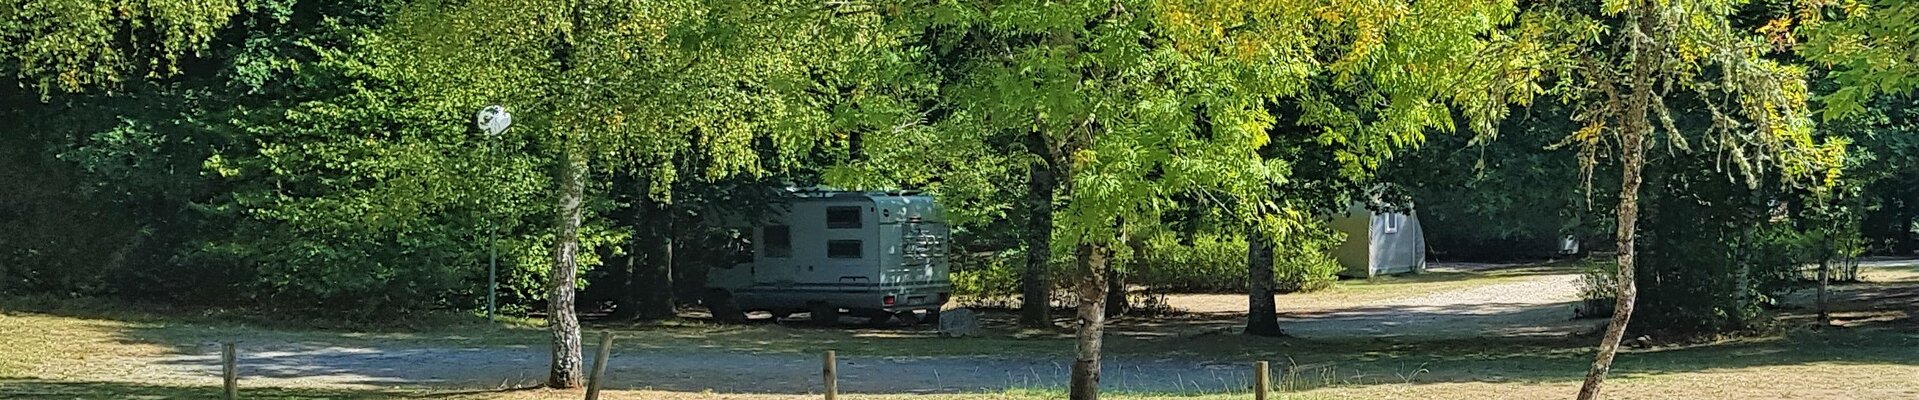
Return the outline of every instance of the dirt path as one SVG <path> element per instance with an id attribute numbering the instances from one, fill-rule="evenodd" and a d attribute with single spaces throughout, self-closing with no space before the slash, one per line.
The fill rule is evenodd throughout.
<path id="1" fill-rule="evenodd" d="M 1384 295 L 1301 294 L 1280 296 L 1279 304 L 1282 325 L 1290 334 L 1312 338 L 1390 337 L 1397 338 L 1449 338 L 1491 336 L 1565 335 L 1592 326 L 1588 322 L 1572 320 L 1579 276 L 1574 270 L 1554 270 L 1501 279 L 1494 283 L 1477 284 L 1479 273 L 1514 268 L 1518 265 L 1478 264 L 1436 265 L 1428 273 L 1461 275 L 1462 281 L 1415 281 L 1385 284 L 1404 286 L 1406 290 L 1381 289 Z M 1248 302 L 1244 295 L 1174 295 L 1168 302 L 1174 307 L 1193 312 L 1243 316 Z"/>

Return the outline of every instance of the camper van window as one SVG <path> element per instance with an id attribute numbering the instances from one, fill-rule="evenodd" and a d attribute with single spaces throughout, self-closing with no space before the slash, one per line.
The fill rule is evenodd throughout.
<path id="1" fill-rule="evenodd" d="M 833 229 L 858 229 L 862 227 L 861 214 L 861 208 L 856 206 L 843 206 L 841 207 L 829 207 L 826 212 L 827 224 L 828 228 Z"/>
<path id="2" fill-rule="evenodd" d="M 1398 232 L 1402 223 L 1403 225 L 1402 216 L 1398 214 L 1387 214 L 1385 217 L 1383 233 L 1392 234 Z"/>
<path id="3" fill-rule="evenodd" d="M 863 257 L 862 245 L 862 241 L 858 240 L 833 240 L 828 242 L 827 254 L 829 258 L 842 259 L 858 259 Z"/>
<path id="4" fill-rule="evenodd" d="M 789 227 L 784 225 L 768 225 L 762 228 L 764 241 L 765 257 L 772 258 L 787 258 L 791 256 L 792 252 L 791 236 Z"/>

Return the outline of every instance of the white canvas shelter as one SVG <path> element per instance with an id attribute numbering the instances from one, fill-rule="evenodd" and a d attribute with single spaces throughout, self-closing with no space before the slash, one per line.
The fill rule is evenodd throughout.
<path id="1" fill-rule="evenodd" d="M 1345 215 L 1334 218 L 1330 223 L 1333 228 L 1347 235 L 1345 241 L 1333 250 L 1334 256 L 1345 269 L 1339 274 L 1343 276 L 1369 278 L 1373 276 L 1423 272 L 1426 267 L 1426 245 L 1419 220 L 1412 213 L 1380 212 L 1371 211 L 1361 203 L 1354 203 Z"/>

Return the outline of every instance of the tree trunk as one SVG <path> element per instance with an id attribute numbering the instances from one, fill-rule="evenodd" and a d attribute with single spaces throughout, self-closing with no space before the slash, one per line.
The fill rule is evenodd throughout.
<path id="1" fill-rule="evenodd" d="M 562 191 L 559 201 L 556 236 L 552 252 L 553 264 L 548 290 L 548 319 L 552 335 L 552 351 L 548 386 L 554 388 L 576 388 L 582 383 L 582 364 L 580 328 L 575 311 L 577 261 L 585 180 L 588 166 L 583 146 L 584 132 L 567 149 L 560 171 Z"/>
<path id="2" fill-rule="evenodd" d="M 1617 246 L 1616 305 L 1594 361 L 1578 393 L 1577 400 L 1593 400 L 1597 398 L 1604 380 L 1609 371 L 1630 320 L 1636 298 L 1635 253 L 1636 224 L 1639 211 L 1639 192 L 1645 160 L 1645 137 L 1650 133 L 1652 126 L 1648 116 L 1660 51 L 1648 36 L 1657 33 L 1657 10 L 1648 10 L 1649 5 L 1643 5 L 1631 12 L 1633 31 L 1625 34 L 1632 39 L 1633 67 L 1628 97 L 1620 110 L 1620 141 L 1622 178 L 1617 209 Z"/>
<path id="3" fill-rule="evenodd" d="M 1913 255 L 1916 250 L 1919 250 L 1919 239 L 1912 228 L 1914 224 L 1915 217 L 1919 217 L 1919 213 L 1901 213 L 1897 220 L 1899 224 L 1896 236 L 1896 241 L 1893 247 L 1898 256 L 1903 257 Z"/>
<path id="4" fill-rule="evenodd" d="M 675 248 L 677 242 L 675 237 L 676 221 L 671 204 L 663 204 L 662 213 L 659 217 L 660 236 L 658 255 L 653 278 L 651 282 L 654 289 L 651 293 L 649 306 L 642 310 L 642 317 L 652 319 L 671 318 L 677 316 L 674 292 L 674 275 L 676 257 Z"/>
<path id="5" fill-rule="evenodd" d="M 1819 327 L 1830 326 L 1830 319 L 1828 305 L 1828 290 L 1830 274 L 1830 257 L 1820 260 L 1820 265 L 1818 273 L 1819 285 L 1817 296 L 1818 316 L 1817 322 Z"/>
<path id="6" fill-rule="evenodd" d="M 624 200 L 631 205 L 621 210 L 625 218 L 616 218 L 617 223 L 629 231 L 630 237 L 624 245 L 625 254 L 613 260 L 608 264 L 618 266 L 604 278 L 617 282 L 621 290 L 613 296 L 618 302 L 617 310 L 606 318 L 614 320 L 631 320 L 640 318 L 641 303 L 645 300 L 640 296 L 645 280 L 642 273 L 647 268 L 643 244 L 647 240 L 645 227 L 646 215 L 646 182 L 638 173 L 624 172 L 615 175 L 612 184 L 616 191 L 625 188 Z"/>
<path id="7" fill-rule="evenodd" d="M 645 250 L 643 268 L 636 277 L 639 283 L 633 294 L 637 298 L 638 318 L 652 320 L 669 318 L 676 315 L 672 293 L 673 246 L 673 218 L 670 204 L 656 201 L 642 188 L 639 194 L 642 215 L 646 216 L 648 236 L 640 237 L 636 236 L 635 240 L 644 240 L 644 244 L 634 246 L 636 251 Z"/>
<path id="8" fill-rule="evenodd" d="M 1274 278 L 1272 251 L 1265 244 L 1265 239 L 1261 234 L 1254 232 L 1247 235 L 1248 259 L 1249 311 L 1245 334 L 1260 336 L 1283 336 L 1284 334 L 1277 321 L 1277 313 L 1273 290 Z"/>
<path id="9" fill-rule="evenodd" d="M 1127 298 L 1127 292 L 1125 288 L 1125 273 L 1114 267 L 1109 260 L 1107 275 L 1106 301 L 1103 308 L 1106 317 L 1111 318 L 1118 317 L 1130 311 L 1130 304 Z"/>
<path id="10" fill-rule="evenodd" d="M 673 256 L 673 218 L 670 203 L 656 201 L 648 191 L 652 181 L 644 175 L 638 174 L 624 186 L 632 188 L 626 193 L 632 205 L 625 223 L 631 235 L 626 244 L 625 273 L 618 312 L 610 318 L 621 319 L 658 320 L 676 316 L 672 282 Z"/>
<path id="11" fill-rule="evenodd" d="M 1124 271 L 1117 267 L 1109 265 L 1108 272 L 1109 279 L 1106 310 L 1106 314 L 1108 318 L 1118 317 L 1129 313 L 1134 310 L 1128 297 L 1130 293 L 1127 288 L 1127 276 L 1142 276 L 1144 272 L 1146 249 L 1145 244 L 1139 235 L 1122 235 L 1121 241 L 1127 245 L 1131 252 L 1131 257 L 1125 265 Z"/>
<path id="12" fill-rule="evenodd" d="M 1070 371 L 1069 398 L 1073 400 L 1095 400 L 1099 398 L 1100 365 L 1107 283 L 1108 250 L 1105 245 L 1081 244 L 1076 251 L 1078 275 L 1076 281 L 1078 331 L 1076 338 L 1077 354 Z"/>
<path id="13" fill-rule="evenodd" d="M 1022 296 L 1020 326 L 1032 328 L 1054 328 L 1051 313 L 1051 282 L 1048 275 L 1052 255 L 1050 246 L 1053 229 L 1053 203 L 1056 185 L 1055 174 L 1050 158 L 1043 155 L 1043 147 L 1032 147 L 1029 151 L 1048 159 L 1029 166 L 1028 195 L 1026 201 L 1027 221 L 1024 240 L 1026 251 L 1026 265 L 1022 277 Z M 1044 146 L 1043 138 L 1036 132 L 1029 137 L 1029 146 Z"/>

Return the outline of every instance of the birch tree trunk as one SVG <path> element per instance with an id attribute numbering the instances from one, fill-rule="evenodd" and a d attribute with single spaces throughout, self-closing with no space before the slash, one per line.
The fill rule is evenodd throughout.
<path id="1" fill-rule="evenodd" d="M 1645 139 L 1652 129 L 1648 114 L 1651 105 L 1656 71 L 1659 67 L 1661 53 L 1650 36 L 1658 30 L 1657 12 L 1649 9 L 1652 5 L 1642 4 L 1630 12 L 1632 32 L 1628 32 L 1633 61 L 1627 95 L 1623 103 L 1615 102 L 1621 122 L 1620 137 L 1622 178 L 1617 211 L 1617 254 L 1616 305 L 1594 361 L 1578 393 L 1578 400 L 1593 400 L 1597 398 L 1604 380 L 1610 369 L 1633 312 L 1636 297 L 1635 256 L 1636 223 L 1639 212 L 1639 192 L 1645 160 Z"/>
<path id="2" fill-rule="evenodd" d="M 588 166 L 583 146 L 585 132 L 581 132 L 566 149 L 565 159 L 560 170 L 562 189 L 559 199 L 557 230 L 552 255 L 553 262 L 548 289 L 548 319 L 552 336 L 551 362 L 548 386 L 554 388 L 576 388 L 582 384 L 582 364 L 580 328 L 575 311 L 575 303 L 579 245 L 578 233 L 581 225 L 585 178 Z"/>
<path id="3" fill-rule="evenodd" d="M 1256 232 L 1247 234 L 1248 262 L 1249 310 L 1245 333 L 1249 335 L 1264 336 L 1284 336 L 1277 320 L 1276 301 L 1273 294 L 1274 276 L 1272 252 L 1263 236 Z"/>
<path id="4" fill-rule="evenodd" d="M 1077 353 L 1070 372 L 1069 396 L 1071 400 L 1098 400 L 1101 363 L 1101 354 L 1107 285 L 1106 276 L 1108 261 L 1108 250 L 1104 244 L 1080 244 L 1076 253 L 1078 275 L 1076 281 L 1078 331 L 1076 338 Z"/>

